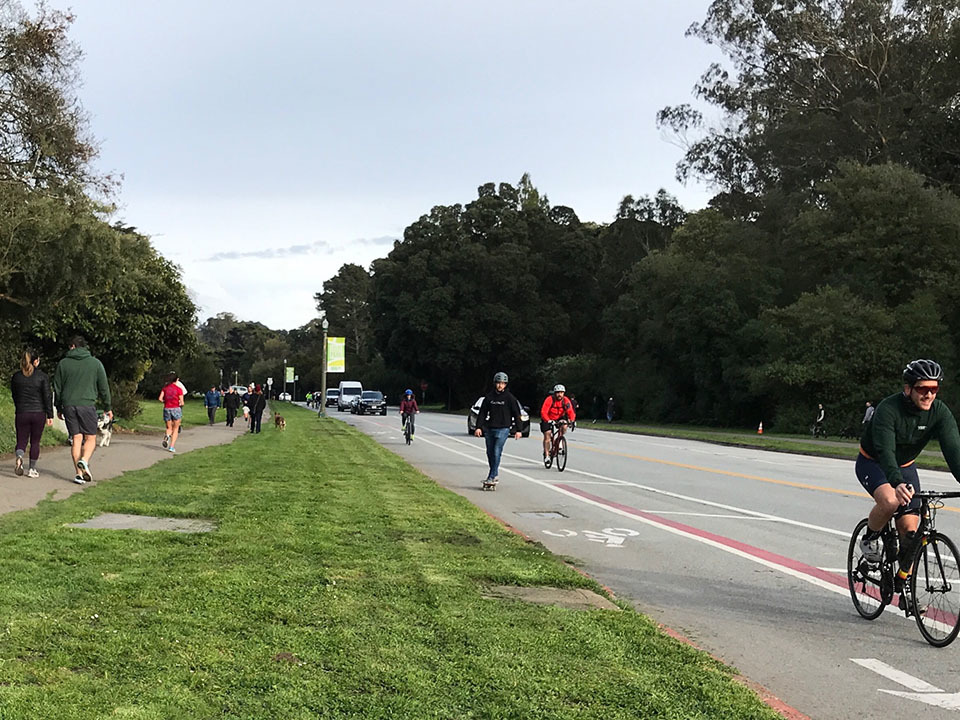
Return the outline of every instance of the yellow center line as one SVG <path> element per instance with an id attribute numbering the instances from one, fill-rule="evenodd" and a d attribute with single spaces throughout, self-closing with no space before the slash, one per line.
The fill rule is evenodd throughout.
<path id="1" fill-rule="evenodd" d="M 782 480 L 766 477 L 676 462 L 619 452 L 602 450 L 594 448 L 578 446 L 578 450 L 585 450 L 601 454 L 616 456 L 652 463 L 693 470 L 702 472 L 741 478 L 778 485 L 862 498 L 873 499 L 868 493 L 819 486 L 806 483 Z M 941 511 L 960 512 L 959 508 L 941 507 Z"/>

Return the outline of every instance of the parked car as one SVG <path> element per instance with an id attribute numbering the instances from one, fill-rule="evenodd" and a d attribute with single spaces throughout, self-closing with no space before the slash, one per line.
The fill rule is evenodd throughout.
<path id="1" fill-rule="evenodd" d="M 291 394 L 287 392 L 282 392 L 278 395 L 278 399 L 282 401 L 290 401 L 292 398 Z"/>
<path id="2" fill-rule="evenodd" d="M 364 390 L 357 405 L 357 414 L 361 415 L 368 414 L 374 414 L 387 415 L 387 403 L 381 391 L 368 391 Z"/>
<path id="3" fill-rule="evenodd" d="M 332 389 L 327 389 L 325 399 L 325 407 L 337 406 L 339 397 L 339 388 L 330 388 Z"/>
<path id="4" fill-rule="evenodd" d="M 477 420 L 479 413 L 480 407 L 485 396 L 480 396 L 471 408 L 467 418 L 467 435 L 473 435 L 477 427 Z M 523 437 L 529 437 L 530 431 L 530 426 L 529 407 L 521 404 L 521 432 Z"/>

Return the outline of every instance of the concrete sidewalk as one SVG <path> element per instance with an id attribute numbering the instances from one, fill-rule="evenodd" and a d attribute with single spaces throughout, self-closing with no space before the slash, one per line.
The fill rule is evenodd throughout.
<path id="1" fill-rule="evenodd" d="M 98 447 L 89 463 L 94 482 L 79 486 L 72 481 L 76 474 L 73 465 L 69 447 L 43 448 L 38 463 L 39 478 L 28 478 L 26 473 L 18 478 L 14 473 L 15 456 L 11 453 L 0 457 L 0 514 L 33 507 L 52 492 L 54 500 L 59 500 L 105 480 L 119 476 L 126 471 L 142 469 L 161 461 L 176 461 L 177 456 L 195 449 L 229 443 L 245 432 L 250 432 L 241 415 L 231 428 L 221 422 L 212 426 L 189 426 L 178 438 L 176 455 L 161 447 L 163 434 L 123 433 L 115 432 L 108 447 Z M 25 469 L 29 464 L 25 456 Z"/>

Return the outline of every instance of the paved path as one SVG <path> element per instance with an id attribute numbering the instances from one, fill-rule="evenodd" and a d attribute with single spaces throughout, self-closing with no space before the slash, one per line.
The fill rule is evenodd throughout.
<path id="1" fill-rule="evenodd" d="M 87 485 L 74 484 L 75 473 L 69 447 L 43 448 L 38 462 L 39 478 L 17 477 L 14 473 L 14 454 L 0 455 L 0 515 L 32 507 L 52 493 L 53 499 L 60 500 L 91 485 L 119 476 L 126 471 L 146 468 L 160 461 L 175 460 L 178 455 L 204 447 L 229 443 L 249 428 L 240 416 L 232 429 L 221 422 L 211 426 L 191 426 L 182 431 L 177 443 L 177 454 L 171 454 L 161 446 L 162 434 L 124 433 L 115 432 L 108 447 L 97 447 L 90 464 L 94 482 Z M 265 411 L 264 424 L 269 413 Z"/>

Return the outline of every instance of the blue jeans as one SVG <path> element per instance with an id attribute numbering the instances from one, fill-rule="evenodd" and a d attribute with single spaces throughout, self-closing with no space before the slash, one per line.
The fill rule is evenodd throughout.
<path id="1" fill-rule="evenodd" d="M 486 444 L 486 449 L 489 467 L 488 479 L 493 479 L 497 477 L 503 448 L 509 435 L 510 428 L 488 428 L 484 433 Z"/>

